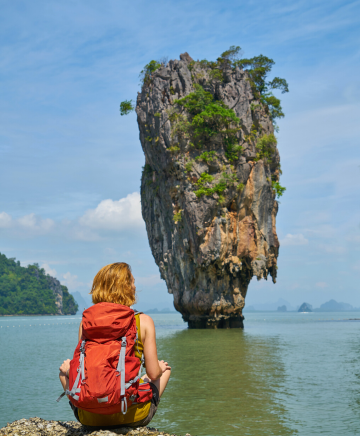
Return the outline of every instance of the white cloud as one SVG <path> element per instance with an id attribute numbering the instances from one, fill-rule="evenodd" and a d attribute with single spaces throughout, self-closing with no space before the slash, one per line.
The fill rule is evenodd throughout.
<path id="1" fill-rule="evenodd" d="M 347 252 L 347 249 L 344 247 L 339 245 L 323 244 L 319 244 L 318 247 L 323 251 L 330 254 L 343 254 Z"/>
<path id="2" fill-rule="evenodd" d="M 79 220 L 80 224 L 94 229 L 113 230 L 124 230 L 130 228 L 144 228 L 144 222 L 141 215 L 141 210 L 140 195 L 137 191 L 119 200 L 113 200 L 109 199 L 101 201 L 95 209 L 88 210 Z"/>
<path id="3" fill-rule="evenodd" d="M 85 212 L 83 216 L 76 220 L 63 219 L 57 223 L 51 219 L 47 218 L 43 218 L 33 213 L 28 214 L 16 219 L 4 211 L 0 213 L 0 229 L 11 228 L 11 232 L 21 237 L 34 237 L 51 231 L 56 229 L 57 234 L 61 234 L 73 239 L 92 242 L 100 240 L 104 238 L 97 232 L 102 230 L 109 231 L 123 231 L 145 229 L 145 225 L 141 215 L 141 210 L 140 195 L 137 191 L 119 200 L 113 200 L 109 199 L 101 201 L 95 209 L 90 209 Z"/>
<path id="4" fill-rule="evenodd" d="M 22 233 L 26 232 L 26 236 L 32 236 L 41 234 L 49 232 L 54 226 L 55 222 L 48 218 L 44 219 L 38 216 L 33 213 L 23 216 L 15 220 L 12 216 L 5 212 L 1 212 L 0 215 L 0 228 L 11 228 L 13 231 Z"/>
<path id="5" fill-rule="evenodd" d="M 316 285 L 316 287 L 321 288 L 322 288 L 322 289 L 327 287 L 328 286 L 326 282 L 317 282 Z"/>
<path id="6" fill-rule="evenodd" d="M 53 220 L 49 219 L 50 218 L 43 219 L 37 216 L 33 213 L 29 214 L 17 219 L 17 223 L 22 227 L 26 229 L 39 231 L 42 232 L 48 232 L 54 225 L 55 224 Z"/>
<path id="7" fill-rule="evenodd" d="M 74 275 L 69 272 L 63 274 L 63 280 L 61 280 L 62 284 L 63 284 L 70 289 L 73 289 L 84 285 L 84 283 L 79 281 L 78 280 L 78 276 L 76 275 Z"/>
<path id="8" fill-rule="evenodd" d="M 45 272 L 51 276 L 56 277 L 57 273 L 57 271 L 56 270 L 51 268 L 47 263 L 43 263 L 41 266 L 45 271 Z"/>
<path id="9" fill-rule="evenodd" d="M 156 275 L 152 275 L 145 277 L 135 277 L 135 285 L 138 286 L 145 286 L 143 285 L 150 286 L 154 286 L 163 282 L 163 280 L 161 279 L 159 274 L 154 274 Z"/>
<path id="10" fill-rule="evenodd" d="M 284 239 L 281 240 L 281 245 L 286 246 L 292 246 L 307 245 L 309 241 L 301 234 L 287 234 Z"/>
<path id="11" fill-rule="evenodd" d="M 12 219 L 10 215 L 5 212 L 1 212 L 3 213 L 0 213 L 0 228 L 6 228 L 11 226 L 12 224 Z"/>

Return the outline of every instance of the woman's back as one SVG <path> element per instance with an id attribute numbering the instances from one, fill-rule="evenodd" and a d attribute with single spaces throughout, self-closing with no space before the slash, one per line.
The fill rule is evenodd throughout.
<path id="1" fill-rule="evenodd" d="M 135 350 L 135 355 L 140 361 L 144 357 L 146 373 L 142 378 L 143 383 L 149 383 L 152 393 L 152 399 L 150 403 L 144 396 L 136 396 L 137 401 L 130 399 L 128 411 L 122 409 L 121 417 L 116 408 L 109 410 L 109 414 L 105 414 L 107 404 L 100 414 L 87 412 L 71 403 L 76 417 L 84 425 L 95 427 L 104 427 L 125 425 L 143 426 L 148 424 L 156 412 L 159 401 L 169 379 L 171 369 L 166 362 L 158 360 L 156 342 L 155 326 L 153 320 L 148 315 L 141 313 L 135 315 L 138 339 L 137 343 L 138 347 L 134 346 L 135 329 L 134 314 L 130 307 L 135 301 L 135 282 L 129 266 L 125 263 L 115 263 L 102 268 L 95 277 L 91 293 L 94 305 L 89 310 L 99 314 L 98 308 L 107 308 L 111 311 L 118 311 L 117 306 L 126 313 L 132 316 L 133 341 L 129 351 Z M 68 375 L 71 361 L 67 359 L 60 367 L 60 380 L 66 393 L 70 393 Z M 99 319 L 95 316 L 90 324 L 84 323 L 84 333 L 81 322 L 79 330 L 79 340 L 85 344 L 88 335 L 87 325 L 92 329 L 95 324 L 102 324 L 105 318 Z M 107 336 L 116 342 L 118 338 L 117 331 L 120 326 L 117 322 L 105 327 L 105 341 Z M 125 402 L 125 395 L 121 393 L 122 402 Z M 86 368 L 86 353 L 85 355 L 85 370 Z M 135 383 L 136 378 L 130 382 Z M 87 315 L 85 310 L 85 322 Z M 77 390 L 81 391 L 81 385 Z M 147 401 L 141 405 L 141 401 Z M 125 355 L 128 356 L 128 350 Z"/>

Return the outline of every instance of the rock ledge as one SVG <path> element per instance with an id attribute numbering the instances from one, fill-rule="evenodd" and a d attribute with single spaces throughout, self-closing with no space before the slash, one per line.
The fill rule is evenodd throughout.
<path id="1" fill-rule="evenodd" d="M 58 436 L 62 435 L 67 436 L 79 436 L 84 435 L 101 436 L 126 435 L 130 436 L 143 435 L 156 436 L 160 435 L 167 436 L 177 436 L 172 434 L 160 431 L 154 428 L 148 427 L 143 427 L 135 428 L 125 427 L 109 430 L 96 430 L 94 431 L 88 430 L 79 423 L 74 421 L 49 421 L 34 417 L 35 418 L 17 420 L 12 423 L 8 423 L 7 426 L 0 429 L 0 436 L 49 436 Z M 191 436 L 189 433 L 185 436 Z"/>

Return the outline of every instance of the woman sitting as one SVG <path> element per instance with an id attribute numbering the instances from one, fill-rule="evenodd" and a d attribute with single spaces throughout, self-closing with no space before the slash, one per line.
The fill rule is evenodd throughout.
<path id="1" fill-rule="evenodd" d="M 156 342 L 155 326 L 151 317 L 142 313 L 135 313 L 129 308 L 136 302 L 135 293 L 135 281 L 128 264 L 122 262 L 108 265 L 102 268 L 94 278 L 91 294 L 94 305 L 85 311 L 79 329 L 79 344 L 77 350 L 80 349 L 80 340 L 85 344 L 85 384 L 91 383 L 91 374 L 86 374 L 87 369 L 86 360 L 91 358 L 91 343 L 87 342 L 89 338 L 89 332 L 96 323 L 96 316 L 106 337 L 101 341 L 114 340 L 110 335 L 116 336 L 115 328 L 120 323 L 124 313 L 129 317 L 135 317 L 138 336 L 134 347 L 136 356 L 140 361 L 144 360 L 144 365 L 146 369 L 146 374 L 140 378 L 140 383 L 149 383 L 152 391 L 152 399 L 145 402 L 130 401 L 127 397 L 125 412 L 116 408 L 117 413 L 113 413 L 114 406 L 106 412 L 106 404 L 101 404 L 101 413 L 96 413 L 76 407 L 71 401 L 70 404 L 78 421 L 86 426 L 94 428 L 113 428 L 121 426 L 136 427 L 148 425 L 155 414 L 161 397 L 170 378 L 171 369 L 167 362 L 158 360 Z M 66 359 L 60 367 L 60 381 L 69 398 L 74 396 L 69 385 L 70 359 Z M 106 320 L 118 315 L 116 322 L 107 327 L 103 325 Z M 115 345 L 121 342 L 121 338 L 116 337 Z M 77 391 L 81 391 L 83 382 Z M 120 380 L 120 376 L 115 380 Z M 99 402 L 103 402 L 102 397 Z"/>

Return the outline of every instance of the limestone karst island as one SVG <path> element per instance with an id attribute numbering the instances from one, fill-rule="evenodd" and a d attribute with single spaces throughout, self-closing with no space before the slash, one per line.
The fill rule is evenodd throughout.
<path id="1" fill-rule="evenodd" d="M 20 262 L 12 258 L 8 258 L 3 254 L 0 253 L 0 315 L 73 315 L 77 313 L 78 306 L 73 297 L 68 291 L 67 287 L 62 285 L 57 279 L 45 273 L 44 269 L 40 268 L 38 264 L 29 265 L 28 267 L 21 267 Z"/>
<path id="2" fill-rule="evenodd" d="M 274 134 L 276 118 L 284 116 L 279 99 L 273 95 L 272 90 L 289 91 L 286 81 L 277 77 L 270 82 L 265 80 L 274 62 L 262 55 L 249 59 L 239 59 L 240 47 L 233 46 L 219 57 L 216 62 L 195 61 L 186 53 L 180 55 L 180 59 L 162 62 L 151 61 L 141 73 L 142 86 L 134 108 L 131 100 L 126 100 L 120 104 L 121 116 L 136 109 L 141 143 L 146 158 L 141 183 L 142 214 L 145 221 L 150 247 L 161 274 L 174 298 L 174 305 L 191 328 L 224 328 L 243 327 L 242 312 L 248 287 L 253 276 L 266 279 L 270 274 L 275 284 L 279 243 L 276 232 L 277 199 L 285 190 L 279 182 L 281 172 L 277 141 Z"/>

